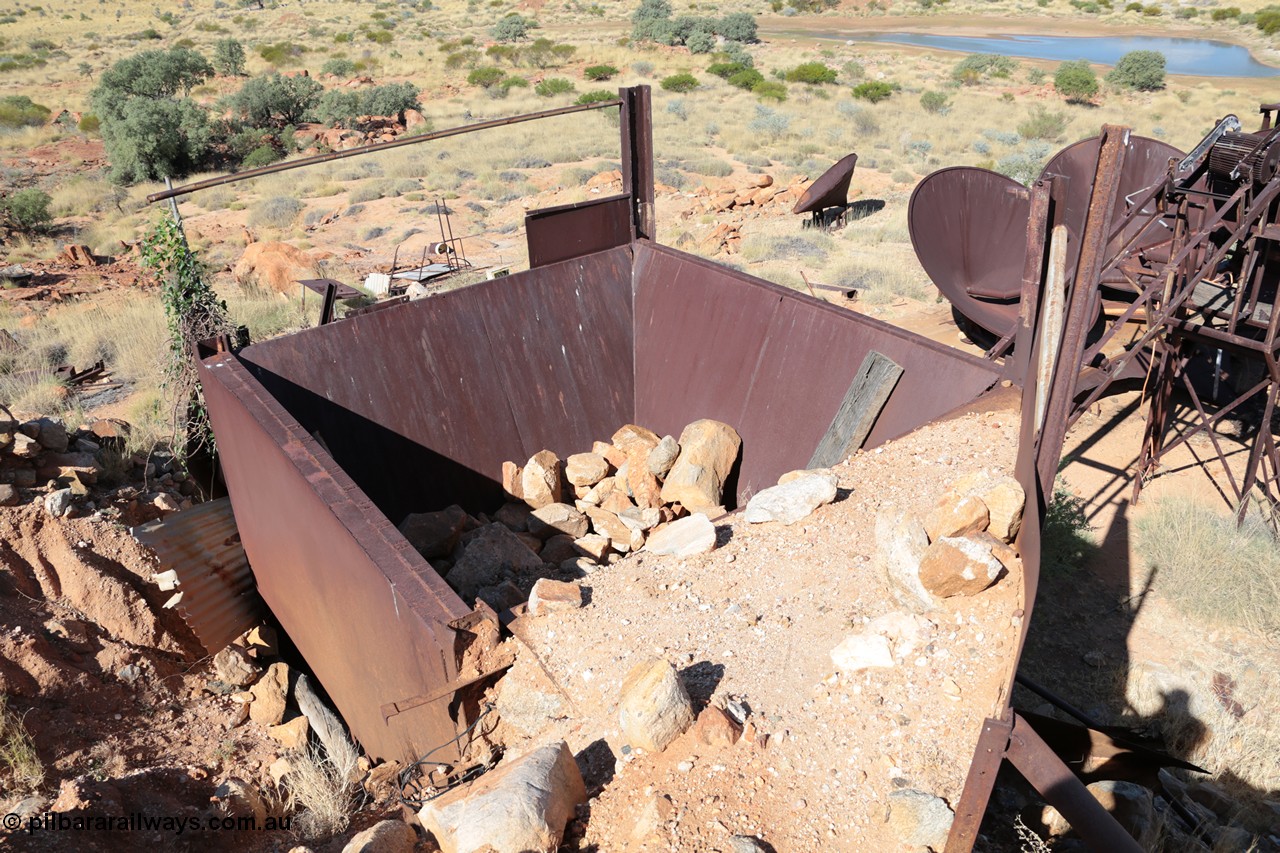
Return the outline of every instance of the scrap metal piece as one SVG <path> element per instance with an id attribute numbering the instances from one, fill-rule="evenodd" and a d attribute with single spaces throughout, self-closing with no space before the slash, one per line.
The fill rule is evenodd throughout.
<path id="1" fill-rule="evenodd" d="M 152 577 L 162 590 L 178 590 L 165 606 L 175 607 L 209 654 L 216 654 L 241 635 L 261 622 L 265 608 L 257 592 L 246 554 L 241 544 L 229 498 L 222 498 L 201 504 L 131 530 L 133 537 L 152 551 L 164 569 Z"/>
<path id="2" fill-rule="evenodd" d="M 817 214 L 828 208 L 846 208 L 848 201 L 848 191 L 858 157 L 857 153 L 851 153 L 840 160 L 815 180 L 801 196 L 792 210 L 792 214 L 811 213 Z"/>
<path id="3" fill-rule="evenodd" d="M 1017 320 L 1025 257 L 1025 237 L 1030 209 L 1030 192 L 1018 182 L 990 170 L 968 167 L 947 167 L 924 178 L 912 192 L 908 213 L 908 227 L 913 247 L 927 275 L 961 315 L 999 338 L 1011 332 Z"/>

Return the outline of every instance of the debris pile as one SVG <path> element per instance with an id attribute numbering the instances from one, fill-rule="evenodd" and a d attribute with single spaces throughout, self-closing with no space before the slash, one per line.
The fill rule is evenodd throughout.
<path id="1" fill-rule="evenodd" d="M 14 506 L 24 503 L 40 503 L 52 517 L 73 517 L 98 512 L 133 526 L 191 506 L 199 491 L 196 482 L 185 473 L 172 453 L 156 449 L 149 454 L 126 452 L 131 426 L 122 420 L 111 418 L 96 419 L 70 431 L 60 418 L 11 411 L 0 405 L 0 506 Z"/>
<path id="2" fill-rule="evenodd" d="M 608 442 L 596 442 L 590 452 L 573 454 L 563 461 L 550 450 L 539 451 L 523 465 L 504 463 L 501 482 L 510 501 L 490 516 L 473 517 L 456 505 L 434 512 L 409 514 L 398 527 L 403 535 L 465 599 L 479 597 L 500 611 L 523 601 L 532 587 L 531 610 L 541 613 L 574 605 L 574 594 L 548 580 L 534 587 L 534 581 L 556 571 L 578 578 L 641 548 L 657 554 L 690 555 L 712 550 L 717 539 L 711 519 L 724 514 L 725 488 L 739 456 L 742 441 L 732 426 L 705 418 L 687 425 L 678 440 L 630 423 L 617 431 Z"/>

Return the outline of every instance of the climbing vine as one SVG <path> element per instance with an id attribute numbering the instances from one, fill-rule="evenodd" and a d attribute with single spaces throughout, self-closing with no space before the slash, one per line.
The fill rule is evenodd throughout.
<path id="1" fill-rule="evenodd" d="M 207 279 L 207 267 L 189 250 L 180 224 L 171 218 L 160 218 L 139 245 L 144 265 L 155 271 L 161 283 L 161 299 L 165 312 L 169 341 L 169 351 L 165 366 L 165 391 L 173 406 L 173 435 L 175 452 L 181 453 L 203 447 L 212 448 L 212 435 L 199 387 L 193 347 L 198 342 L 232 331 L 226 304 L 214 291 Z"/>

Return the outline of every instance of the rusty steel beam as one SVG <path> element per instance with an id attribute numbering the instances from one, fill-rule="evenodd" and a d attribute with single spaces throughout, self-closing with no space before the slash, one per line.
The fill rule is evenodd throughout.
<path id="1" fill-rule="evenodd" d="M 635 239 L 656 240 L 655 199 L 655 178 L 653 160 L 653 140 L 651 106 L 651 92 L 648 86 L 619 89 L 621 105 L 620 125 L 622 136 L 622 157 L 623 193 L 632 197 L 632 232 Z"/>
<path id="2" fill-rule="evenodd" d="M 192 183 L 147 195 L 149 204 L 210 188 L 303 167 L 358 156 L 377 153 L 392 149 L 498 127 L 503 127 L 529 121 L 582 112 L 621 106 L 623 102 L 617 99 L 597 103 L 569 106 L 485 121 L 358 147 L 341 151 L 319 154 Z"/>

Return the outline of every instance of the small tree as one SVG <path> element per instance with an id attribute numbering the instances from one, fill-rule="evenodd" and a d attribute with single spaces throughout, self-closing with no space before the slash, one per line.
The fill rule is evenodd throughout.
<path id="1" fill-rule="evenodd" d="M 1098 92 L 1099 88 L 1097 76 L 1085 60 L 1077 60 L 1061 63 L 1054 75 L 1054 88 L 1070 103 L 1089 103 Z"/>
<path id="2" fill-rule="evenodd" d="M 53 221 L 49 209 L 51 198 L 47 193 L 35 188 L 26 188 L 0 199 L 0 211 L 19 231 L 30 233 L 43 230 Z"/>
<path id="3" fill-rule="evenodd" d="M 1129 52 L 1122 56 L 1112 71 L 1107 74 L 1106 81 L 1114 86 L 1142 91 L 1153 91 L 1164 87 L 1166 63 L 1164 55 L 1157 51 L 1139 50 Z"/>
<path id="4" fill-rule="evenodd" d="M 660 84 L 662 89 L 679 93 L 686 93 L 698 87 L 700 82 L 692 75 L 688 73 L 678 73 L 680 74 L 671 75 L 663 79 Z"/>
<path id="5" fill-rule="evenodd" d="M 497 41 L 504 42 L 520 41 L 528 38 L 528 31 L 536 26 L 535 22 L 517 13 L 512 13 L 498 22 L 491 30 L 491 34 Z"/>
<path id="6" fill-rule="evenodd" d="M 498 84 L 505 77 L 505 73 L 501 69 L 491 66 L 475 68 L 468 74 L 467 81 L 469 84 L 488 89 Z"/>
<path id="7" fill-rule="evenodd" d="M 574 91 L 575 88 L 572 82 L 563 78 L 547 78 L 537 84 L 534 88 L 536 94 L 543 97 L 550 97 L 555 95 L 568 93 Z"/>
<path id="8" fill-rule="evenodd" d="M 257 127 L 273 125 L 281 127 L 302 121 L 321 96 L 323 86 L 308 76 L 287 77 L 273 71 L 272 73 L 251 79 L 244 84 L 240 91 L 228 99 L 228 104 L 246 120 Z"/>
<path id="9" fill-rule="evenodd" d="M 246 55 L 242 44 L 234 38 L 225 38 L 217 41 L 214 50 L 212 64 L 219 74 L 230 76 L 241 76 L 245 74 L 245 67 Z"/>
<path id="10" fill-rule="evenodd" d="M 709 53 L 715 48 L 715 38 L 713 34 L 703 30 L 696 30 L 684 41 L 691 54 L 702 54 Z"/>
<path id="11" fill-rule="evenodd" d="M 762 73 L 753 68 L 747 68 L 739 71 L 733 74 L 728 78 L 728 82 L 732 85 L 738 88 L 750 91 L 754 91 L 760 85 L 766 81 Z M 774 83 L 778 86 L 782 86 L 782 83 Z M 786 87 L 782 87 L 784 92 Z"/>
<path id="12" fill-rule="evenodd" d="M 651 41 L 663 44 L 674 44 L 673 24 L 671 20 L 671 6 L 668 0 L 643 0 L 632 16 L 632 39 L 636 41 Z"/>

